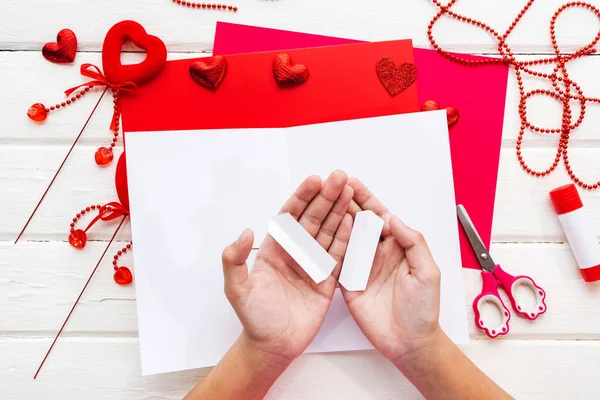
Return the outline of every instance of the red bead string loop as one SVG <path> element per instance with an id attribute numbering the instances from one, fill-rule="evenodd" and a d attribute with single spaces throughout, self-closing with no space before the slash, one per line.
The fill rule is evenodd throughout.
<path id="1" fill-rule="evenodd" d="M 506 40 L 524 15 L 528 11 L 535 0 L 529 0 L 513 21 L 505 33 L 501 34 L 483 22 L 461 15 L 450 9 L 458 0 L 452 0 L 444 6 L 437 0 L 432 0 L 439 10 L 429 23 L 427 33 L 430 43 L 437 52 L 446 58 L 454 62 L 469 66 L 497 65 L 502 64 L 512 66 L 515 72 L 519 91 L 519 114 L 521 125 L 516 144 L 517 159 L 524 170 L 531 175 L 539 177 L 547 175 L 554 171 L 562 158 L 565 167 L 570 177 L 576 184 L 585 189 L 597 189 L 600 185 L 600 181 L 591 184 L 585 183 L 575 175 L 570 165 L 568 155 L 568 146 L 571 132 L 580 126 L 585 116 L 587 102 L 600 103 L 600 98 L 585 96 L 580 86 L 569 77 L 566 65 L 569 61 L 592 54 L 596 53 L 595 45 L 600 41 L 600 30 L 591 42 L 570 55 L 563 55 L 560 51 L 556 37 L 555 27 L 557 19 L 562 12 L 569 8 L 578 7 L 586 9 L 592 12 L 600 19 L 600 10 L 592 4 L 579 1 L 568 2 L 559 7 L 552 17 L 550 23 L 550 35 L 555 57 L 524 61 L 517 61 Z M 467 60 L 449 53 L 438 45 L 433 37 L 432 30 L 437 21 L 444 15 L 480 27 L 498 40 L 498 50 L 502 58 L 485 60 Z M 551 165 L 545 170 L 537 171 L 528 166 L 523 157 L 521 149 L 524 134 L 526 130 L 547 134 L 560 134 L 556 155 Z M 534 95 L 546 95 L 561 102 L 563 110 L 560 128 L 540 128 L 530 123 L 527 118 L 527 100 Z M 550 80 L 553 90 L 547 90 L 537 89 L 526 92 L 523 83 L 523 74 Z M 549 74 L 533 70 L 530 66 L 556 64 L 553 73 Z M 577 100 L 580 104 L 580 112 L 576 121 L 572 123 L 571 100 Z"/>
<path id="2" fill-rule="evenodd" d="M 88 92 L 90 91 L 91 87 L 86 85 L 83 89 L 76 93 L 72 93 L 67 97 L 65 101 L 61 102 L 49 107 L 44 106 L 44 104 L 40 103 L 33 104 L 28 110 L 27 114 L 29 118 L 36 122 L 43 122 L 47 118 L 48 114 L 54 111 L 72 104 L 73 103 L 78 100 Z"/>
<path id="3" fill-rule="evenodd" d="M 127 245 L 120 250 L 113 256 L 113 260 L 112 262 L 114 270 L 114 274 L 113 278 L 115 282 L 121 285 L 127 285 L 131 283 L 133 278 L 131 272 L 129 268 L 125 266 L 118 266 L 118 260 L 120 256 L 124 254 L 129 250 L 131 250 L 133 242 L 131 240 Z"/>
<path id="4" fill-rule="evenodd" d="M 130 214 L 119 202 L 110 202 L 103 206 L 99 205 L 91 205 L 81 210 L 72 220 L 70 224 L 70 233 L 68 237 L 69 243 L 74 247 L 79 249 L 84 248 L 87 241 L 87 232 L 98 220 L 109 221 Z M 81 217 L 87 213 L 98 209 L 98 215 L 95 216 L 85 229 L 75 229 L 75 225 Z"/>
<path id="5" fill-rule="evenodd" d="M 69 243 L 74 247 L 79 249 L 84 248 L 87 241 L 87 237 L 86 232 L 89 227 L 84 230 L 79 229 L 75 229 L 75 225 L 82 216 L 89 212 L 93 211 L 98 210 L 102 207 L 99 205 L 90 205 L 81 210 L 72 220 L 70 224 L 70 233 L 68 237 Z"/>
<path id="6" fill-rule="evenodd" d="M 207 3 L 199 3 L 181 0 L 172 0 L 172 2 L 183 6 L 187 6 L 188 8 L 205 9 L 209 9 L 227 11 L 237 12 L 238 7 L 230 5 L 223 4 Z"/>

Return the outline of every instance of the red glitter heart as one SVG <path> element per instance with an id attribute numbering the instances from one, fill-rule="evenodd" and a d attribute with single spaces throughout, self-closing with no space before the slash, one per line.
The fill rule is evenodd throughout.
<path id="1" fill-rule="evenodd" d="M 453 107 L 447 107 L 445 108 L 447 115 L 447 123 L 449 128 L 458 122 L 459 118 L 459 113 L 457 109 Z M 439 110 L 440 108 L 439 104 L 433 100 L 426 100 L 421 106 L 421 111 L 430 111 Z"/>
<path id="2" fill-rule="evenodd" d="M 69 29 L 62 29 L 57 36 L 57 42 L 50 42 L 45 44 L 42 49 L 42 54 L 48 61 L 59 64 L 72 63 L 75 58 L 77 50 L 77 39 L 75 33 Z"/>
<path id="3" fill-rule="evenodd" d="M 200 85 L 210 90 L 214 91 L 219 87 L 223 80 L 227 69 L 227 60 L 222 56 L 213 56 L 215 57 L 208 58 L 201 61 L 197 61 L 190 65 L 189 72 L 194 81 Z"/>
<path id="4" fill-rule="evenodd" d="M 280 87 L 294 87 L 303 84 L 308 79 L 309 73 L 307 67 L 301 64 L 292 65 L 291 57 L 285 53 L 279 53 L 275 58 L 273 62 L 273 70 L 276 81 Z"/>
<path id="5" fill-rule="evenodd" d="M 447 117 L 448 127 L 450 127 L 457 123 L 459 119 L 459 114 L 458 110 L 453 107 L 446 107 Z"/>
<path id="6" fill-rule="evenodd" d="M 378 76 L 385 89 L 386 89 L 391 96 L 396 96 L 415 82 L 417 78 L 417 69 L 413 63 L 404 63 L 397 67 L 395 65 L 393 61 L 388 57 L 382 57 L 377 63 L 376 68 Z"/>

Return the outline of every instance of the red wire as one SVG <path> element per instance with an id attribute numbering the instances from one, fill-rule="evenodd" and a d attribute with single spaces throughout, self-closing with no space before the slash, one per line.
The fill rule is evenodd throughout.
<path id="1" fill-rule="evenodd" d="M 124 216 L 107 245 L 99 260 L 82 289 L 80 293 L 60 328 L 47 352 L 37 370 L 33 378 L 36 379 L 40 371 L 54 346 L 58 338 L 61 334 L 68 321 L 79 301 L 93 277 L 99 266 L 102 260 L 124 222 L 127 216 Z"/>
<path id="2" fill-rule="evenodd" d="M 102 93 L 91 113 L 82 128 L 65 157 L 45 191 L 41 197 L 33 211 L 19 234 L 14 243 L 16 245 L 21 237 L 37 211 L 48 192 L 56 179 L 59 173 L 63 167 L 81 136 L 96 110 L 108 88 L 107 86 Z"/>

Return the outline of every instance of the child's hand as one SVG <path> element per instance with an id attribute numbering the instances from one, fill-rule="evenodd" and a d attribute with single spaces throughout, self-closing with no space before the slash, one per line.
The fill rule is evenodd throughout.
<path id="1" fill-rule="evenodd" d="M 440 272 L 433 259 L 423 236 L 407 226 L 397 217 L 391 215 L 384 205 L 358 180 L 351 178 L 348 184 L 354 189 L 354 201 L 349 212 L 354 213 L 361 210 L 371 210 L 384 219 L 385 223 L 382 233 L 382 240 L 378 247 L 367 287 L 364 292 L 351 292 L 341 289 L 350 311 L 360 328 L 376 349 L 395 363 L 401 363 L 406 357 L 432 343 L 438 338 L 441 329 L 438 323 L 440 296 Z"/>
<path id="2" fill-rule="evenodd" d="M 341 265 L 340 261 L 331 276 L 317 285 L 269 234 L 265 238 L 258 251 L 252 270 L 249 274 L 246 262 L 254 241 L 252 230 L 245 230 L 237 241 L 226 248 L 222 256 L 225 281 L 225 292 L 244 328 L 242 341 L 268 358 L 267 363 L 288 363 L 304 352 L 321 327 L 333 296 Z M 346 213 L 354 192 L 346 185 L 348 178 L 344 172 L 335 170 L 323 184 L 319 177 L 313 176 L 306 179 L 282 208 L 281 213 L 289 213 L 339 262 L 344 255 L 352 226 L 352 218 Z"/>

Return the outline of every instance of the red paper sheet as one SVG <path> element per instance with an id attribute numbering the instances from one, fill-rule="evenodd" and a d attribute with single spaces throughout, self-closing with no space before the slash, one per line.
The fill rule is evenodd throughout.
<path id="1" fill-rule="evenodd" d="M 410 39 L 386 42 L 357 44 L 285 51 L 291 56 L 293 62 L 306 65 L 309 70 L 309 79 L 300 86 L 292 88 L 279 88 L 274 78 L 272 63 L 277 52 L 232 55 L 227 57 L 228 69 L 221 85 L 214 93 L 193 81 L 188 71 L 189 67 L 196 59 L 169 61 L 161 74 L 156 78 L 138 89 L 134 96 L 124 97 L 122 103 L 123 131 L 148 131 L 239 128 L 283 127 L 413 112 L 418 111 L 417 82 L 396 96 L 391 97 L 381 84 L 376 72 L 376 63 L 383 56 L 390 57 L 397 65 L 407 62 L 413 62 L 413 48 Z"/>
<path id="2" fill-rule="evenodd" d="M 456 201 L 466 207 L 484 243 L 489 246 L 490 242 L 502 131 L 508 72 L 508 66 L 492 66 L 472 68 L 462 66 L 447 60 L 432 50 L 414 49 L 415 64 L 418 70 L 419 102 L 431 99 L 435 100 L 443 107 L 453 106 L 460 111 L 460 121 L 450 129 L 450 138 Z M 339 45 L 358 42 L 353 40 L 219 22 L 216 31 L 213 54 L 218 55 L 324 46 Z M 463 231 L 459 229 L 463 268 L 480 268 Z M 475 56 L 460 55 L 469 59 L 479 59 Z"/>

